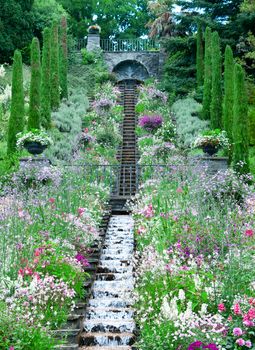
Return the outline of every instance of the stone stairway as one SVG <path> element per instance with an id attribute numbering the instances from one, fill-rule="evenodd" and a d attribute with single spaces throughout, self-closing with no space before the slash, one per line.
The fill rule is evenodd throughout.
<path id="1" fill-rule="evenodd" d="M 91 294 L 85 314 L 84 325 L 84 331 L 80 334 L 79 350 L 131 350 L 131 346 L 134 342 L 135 323 L 133 319 L 132 300 L 131 294 L 134 287 L 132 258 L 134 246 L 133 229 L 133 221 L 130 215 L 113 215 L 110 220 L 104 243 L 102 249 L 95 280 L 92 286 Z"/>
<path id="2" fill-rule="evenodd" d="M 120 89 L 122 93 L 122 99 L 124 107 L 124 117 L 122 129 L 123 137 L 123 141 L 121 151 L 119 156 L 121 167 L 119 178 L 119 197 L 130 197 L 130 195 L 134 195 L 136 191 L 136 166 L 137 156 L 136 143 L 137 141 L 135 131 L 137 121 L 136 118 L 135 107 L 137 100 L 137 90 L 135 81 L 130 80 L 124 82 L 120 85 Z"/>

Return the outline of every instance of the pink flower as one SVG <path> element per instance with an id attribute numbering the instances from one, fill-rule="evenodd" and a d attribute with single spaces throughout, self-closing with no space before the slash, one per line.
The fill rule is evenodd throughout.
<path id="1" fill-rule="evenodd" d="M 142 226 L 140 226 L 137 231 L 137 232 L 139 235 L 146 232 L 146 228 Z"/>
<path id="2" fill-rule="evenodd" d="M 245 236 L 250 237 L 252 237 L 254 235 L 254 231 L 251 229 L 247 229 L 245 232 Z"/>
<path id="3" fill-rule="evenodd" d="M 249 340 L 245 342 L 245 346 L 249 348 L 253 347 L 252 346 L 252 344 L 250 340 Z"/>
<path id="4" fill-rule="evenodd" d="M 221 304 L 218 304 L 218 310 L 219 312 L 223 312 L 226 311 L 225 305 L 223 303 L 219 303 Z"/>
<path id="5" fill-rule="evenodd" d="M 235 315 L 241 315 L 242 313 L 239 303 L 236 303 L 234 306 L 234 311 Z"/>
<path id="6" fill-rule="evenodd" d="M 244 346 L 245 344 L 245 340 L 241 338 L 240 338 L 236 340 L 236 344 L 240 346 Z"/>
<path id="7" fill-rule="evenodd" d="M 233 319 L 231 315 L 228 317 L 228 321 L 232 321 Z"/>
<path id="8" fill-rule="evenodd" d="M 234 336 L 241 336 L 243 333 L 241 328 L 236 327 L 236 328 L 233 329 L 233 332 Z"/>
<path id="9" fill-rule="evenodd" d="M 254 326 L 254 322 L 253 322 L 249 320 L 244 320 L 243 323 L 246 327 L 253 327 Z"/>
<path id="10" fill-rule="evenodd" d="M 39 257 L 42 253 L 42 248 L 36 248 L 34 252 L 34 256 Z"/>
<path id="11" fill-rule="evenodd" d="M 55 203 L 55 199 L 53 198 L 49 198 L 49 202 L 52 204 L 54 204 Z"/>
<path id="12" fill-rule="evenodd" d="M 9 350 L 15 350 L 14 346 L 10 346 Z"/>
<path id="13" fill-rule="evenodd" d="M 85 128 L 84 131 L 86 133 L 88 133 L 89 129 L 87 128 Z"/>
<path id="14" fill-rule="evenodd" d="M 249 320 L 251 320 L 255 319 L 255 308 L 251 308 L 248 312 L 247 315 Z"/>
<path id="15" fill-rule="evenodd" d="M 183 193 L 183 189 L 179 187 L 178 187 L 176 191 L 178 193 Z"/>
<path id="16" fill-rule="evenodd" d="M 85 208 L 78 208 L 78 216 L 80 216 L 87 210 Z"/>

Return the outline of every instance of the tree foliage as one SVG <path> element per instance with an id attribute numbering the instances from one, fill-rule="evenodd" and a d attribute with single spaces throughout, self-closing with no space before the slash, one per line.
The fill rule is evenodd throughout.
<path id="1" fill-rule="evenodd" d="M 202 119 L 207 120 L 211 119 L 210 118 L 210 106 L 211 102 L 212 84 L 212 35 L 211 28 L 207 27 L 205 33 L 205 52 L 204 73 L 204 85 L 203 98 L 203 102 Z"/>
<path id="2" fill-rule="evenodd" d="M 62 17 L 61 21 L 60 32 L 60 50 L 59 57 L 60 67 L 59 71 L 60 81 L 61 94 L 61 98 L 68 98 L 67 76 L 68 55 L 67 38 L 67 22 L 66 17 Z"/>
<path id="3" fill-rule="evenodd" d="M 16 50 L 14 54 L 13 68 L 12 79 L 12 91 L 11 112 L 8 127 L 7 152 L 9 154 L 13 154 L 16 150 L 16 144 L 17 140 L 16 136 L 18 133 L 23 131 L 24 127 L 24 100 L 23 79 L 23 75 L 22 56 L 20 51 Z"/>
<path id="4" fill-rule="evenodd" d="M 33 20 L 34 20 L 31 9 L 33 4 L 33 0 L 0 0 L 0 63 L 10 62 L 13 55 L 15 49 L 23 49 L 28 48 L 33 36 Z"/>
<path id="5" fill-rule="evenodd" d="M 28 125 L 28 130 L 35 129 L 40 129 L 40 123 L 41 101 L 41 65 L 40 48 L 40 44 L 38 38 L 33 38 L 31 49 L 31 72 L 30 95 L 29 112 Z"/>
<path id="6" fill-rule="evenodd" d="M 225 49 L 224 70 L 224 91 L 223 114 L 223 127 L 225 131 L 226 131 L 231 142 L 232 142 L 232 131 L 233 115 L 234 93 L 234 83 L 233 85 L 234 77 L 234 62 L 233 53 L 231 48 L 228 44 Z"/>
<path id="7" fill-rule="evenodd" d="M 249 166 L 248 131 L 248 113 L 247 96 L 247 92 L 245 82 L 245 74 L 243 68 L 238 64 L 236 64 L 234 70 L 234 103 L 233 126 L 233 165 L 235 170 L 242 174 L 249 172 Z"/>
<path id="8" fill-rule="evenodd" d="M 204 57 L 203 38 L 203 33 L 201 24 L 199 22 L 198 26 L 197 35 L 197 48 L 196 61 L 197 79 L 197 85 L 198 87 L 203 85 L 204 69 Z"/>
<path id="9" fill-rule="evenodd" d="M 59 106 L 60 102 L 59 75 L 59 36 L 58 32 L 59 30 L 59 26 L 57 21 L 54 21 L 52 25 L 51 32 L 51 106 L 52 110 L 56 110 Z"/>
<path id="10" fill-rule="evenodd" d="M 211 104 L 210 108 L 211 120 L 211 127 L 214 129 L 221 128 L 222 124 L 222 85 L 221 87 L 222 79 L 222 62 L 221 57 L 220 40 L 218 32 L 213 32 L 212 37 L 212 50 L 211 48 L 212 56 L 212 85 Z"/>
<path id="11" fill-rule="evenodd" d="M 42 125 L 45 129 L 49 129 L 51 124 L 51 95 L 50 91 L 51 87 L 51 73 L 50 69 L 51 65 L 51 31 L 49 28 L 45 28 L 43 34 L 43 40 L 42 63 L 42 73 L 41 96 L 41 121 Z"/>

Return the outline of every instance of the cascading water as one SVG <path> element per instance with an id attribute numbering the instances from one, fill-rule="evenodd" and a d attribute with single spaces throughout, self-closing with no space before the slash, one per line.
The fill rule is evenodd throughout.
<path id="1" fill-rule="evenodd" d="M 135 323 L 133 318 L 132 303 L 132 298 L 131 294 L 134 286 L 132 258 L 133 254 L 134 244 L 133 229 L 134 225 L 132 217 L 127 215 L 113 215 L 110 221 L 100 259 L 95 281 L 92 287 L 92 296 L 88 303 L 88 307 L 86 311 L 84 323 L 84 332 L 82 335 L 82 342 L 83 346 L 79 349 L 88 349 L 127 350 L 131 349 L 130 345 L 134 342 L 134 337 Z"/>

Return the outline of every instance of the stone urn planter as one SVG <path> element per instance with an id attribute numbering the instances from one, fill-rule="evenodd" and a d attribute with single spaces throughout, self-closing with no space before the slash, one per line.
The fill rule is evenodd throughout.
<path id="1" fill-rule="evenodd" d="M 29 153 L 33 155 L 37 155 L 42 154 L 47 147 L 47 145 L 42 145 L 41 143 L 34 141 L 28 141 L 24 143 L 24 147 Z"/>
<path id="2" fill-rule="evenodd" d="M 219 149 L 219 147 L 215 145 L 209 144 L 206 145 L 202 147 L 203 151 L 206 155 L 212 156 L 217 153 L 217 152 Z"/>

